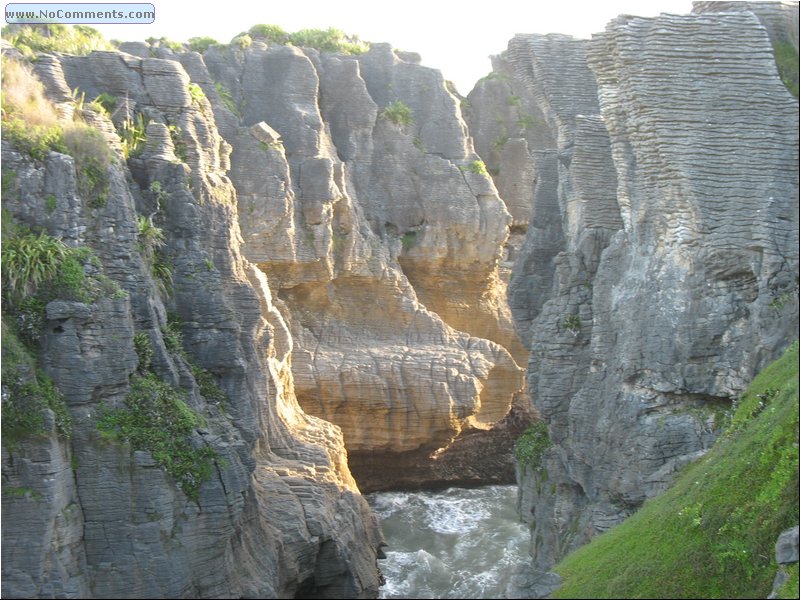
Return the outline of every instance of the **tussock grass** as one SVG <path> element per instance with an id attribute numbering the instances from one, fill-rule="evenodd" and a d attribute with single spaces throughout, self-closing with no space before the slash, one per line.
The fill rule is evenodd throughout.
<path id="1" fill-rule="evenodd" d="M 63 130 L 58 121 L 58 115 L 53 105 L 45 96 L 42 84 L 28 66 L 14 59 L 3 59 L 2 72 L 2 115 L 3 137 L 10 141 L 15 148 L 39 160 L 45 159 L 49 150 L 66 151 L 63 141 Z"/>

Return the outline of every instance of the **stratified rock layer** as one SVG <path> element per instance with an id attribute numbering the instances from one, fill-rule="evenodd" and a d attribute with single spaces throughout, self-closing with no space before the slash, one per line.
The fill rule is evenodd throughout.
<path id="1" fill-rule="evenodd" d="M 118 123 L 141 113 L 149 118 L 147 146 L 140 156 L 126 161 L 118 154 L 108 171 L 109 192 L 102 203 L 79 195 L 74 158 L 53 152 L 41 162 L 20 153 L 3 140 L 3 174 L 13 173 L 16 187 L 3 197 L 3 205 L 21 225 L 41 227 L 67 244 L 91 247 L 108 275 L 126 291 L 90 304 L 62 301 L 49 303 L 39 362 L 64 395 L 75 425 L 71 440 L 58 436 L 50 421 L 50 434 L 3 447 L 3 486 L 28 492 L 3 495 L 3 595 L 10 597 L 376 597 L 380 577 L 375 563 L 381 541 L 379 530 L 348 469 L 341 431 L 334 425 L 302 413 L 292 389 L 289 330 L 260 271 L 241 256 L 235 191 L 226 173 L 230 148 L 218 134 L 208 100 L 190 96 L 188 75 L 178 62 L 107 52 L 83 57 L 46 57 L 37 63 L 37 71 L 56 101 L 65 101 L 63 91 L 78 88 L 91 99 L 103 91 L 119 98 L 111 119 Z M 195 448 L 212 447 L 218 455 L 211 479 L 202 483 L 196 503 L 187 497 L 150 454 L 102 437 L 96 425 L 102 407 L 121 407 L 138 363 L 133 334 L 145 333 L 153 348 L 152 370 L 164 381 L 184 391 L 187 404 L 206 420 L 191 436 Z M 137 231 L 137 214 L 149 215 L 165 235 L 164 255 L 171 266 L 172 285 L 155 280 L 142 253 Z M 83 118 L 100 130 L 117 153 L 121 143 L 108 116 L 84 110 Z M 182 324 L 183 353 L 164 341 L 168 312 Z M 208 398 L 196 379 L 199 367 L 226 393 L 226 402 Z"/>
<path id="2" fill-rule="evenodd" d="M 516 260 L 509 298 L 520 333 L 531 351 L 527 384 L 539 413 L 547 421 L 553 445 L 544 455 L 540 469 L 529 468 L 520 473 L 520 512 L 532 525 L 532 550 L 537 568 L 546 568 L 571 549 L 618 522 L 671 482 L 671 473 L 713 444 L 725 411 L 755 373 L 796 337 L 798 250 L 798 106 L 777 75 L 768 33 L 752 12 L 642 18 L 620 17 L 590 42 L 557 36 L 516 36 L 496 65 L 500 77 L 488 77 L 470 96 L 474 114 L 508 113 L 496 91 L 502 83 L 515 106 L 535 105 L 551 132 L 542 147 L 527 149 L 530 211 L 526 239 Z M 493 166 L 502 177 L 508 140 Z M 489 141 L 478 138 L 476 147 L 490 147 Z M 514 145 L 531 144 L 520 135 Z"/>
<path id="3" fill-rule="evenodd" d="M 368 54 L 343 56 L 255 42 L 244 54 L 211 49 L 202 56 L 190 55 L 183 59 L 193 78 L 205 87 L 218 115 L 228 111 L 216 98 L 212 79 L 226 84 L 241 113 L 240 122 L 222 130 L 232 147 L 231 178 L 238 191 L 240 219 L 247 257 L 268 274 L 271 288 L 285 308 L 293 340 L 292 368 L 297 396 L 304 409 L 342 427 L 352 469 L 364 490 L 461 480 L 450 464 L 446 478 L 430 455 L 446 448 L 463 430 L 489 429 L 509 413 L 513 396 L 523 386 L 523 374 L 508 349 L 523 361 L 527 354 L 516 337 L 497 269 L 510 218 L 490 179 L 481 170 L 460 116 L 457 99 L 447 90 L 440 73 L 403 59 L 386 44 L 374 44 Z M 486 482 L 510 477 L 512 473 L 485 466 Z M 392 119 L 389 106 L 407 106 L 411 120 Z M 511 441 L 491 446 L 510 465 Z"/>

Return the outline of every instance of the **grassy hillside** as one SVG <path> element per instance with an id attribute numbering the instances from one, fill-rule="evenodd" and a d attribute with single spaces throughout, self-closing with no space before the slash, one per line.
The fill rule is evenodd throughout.
<path id="1" fill-rule="evenodd" d="M 739 403 L 728 430 L 706 456 L 686 468 L 671 489 L 648 502 L 635 515 L 564 559 L 555 569 L 565 582 L 553 597 L 560 598 L 764 598 L 769 594 L 777 568 L 774 558 L 774 544 L 781 531 L 798 524 L 798 345 L 796 341 L 779 360 L 775 361 L 758 376 Z M 797 598 L 797 565 L 791 569 L 792 579 L 784 588 L 781 596 Z"/>

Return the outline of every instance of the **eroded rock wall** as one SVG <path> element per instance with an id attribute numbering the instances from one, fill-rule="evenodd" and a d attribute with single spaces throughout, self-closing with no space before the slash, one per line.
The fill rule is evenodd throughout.
<path id="1" fill-rule="evenodd" d="M 506 81 L 484 81 L 470 97 L 474 113 L 508 112 L 497 92 L 493 101 L 485 88 L 505 84 L 518 105 L 535 104 L 552 134 L 543 149 L 528 148 L 528 167 L 536 183 L 526 188 L 531 208 L 526 238 L 515 264 L 509 299 L 521 335 L 531 349 L 527 383 L 536 408 L 547 423 L 553 444 L 540 463 L 521 471 L 521 514 L 532 523 L 532 552 L 537 568 L 547 568 L 570 550 L 625 518 L 649 497 L 666 488 L 674 471 L 710 446 L 722 423 L 722 415 L 760 367 L 777 356 L 797 334 L 798 210 L 797 165 L 797 104 L 778 78 L 767 30 L 752 12 L 616 19 L 590 42 L 554 36 L 516 36 L 497 62 Z M 500 154 L 495 167 L 501 176 L 507 166 Z M 491 141 L 477 139 L 476 147 L 488 147 Z"/>
<path id="2" fill-rule="evenodd" d="M 227 175 L 230 147 L 219 134 L 209 101 L 189 93 L 189 77 L 179 62 L 99 51 L 87 57 L 52 56 L 40 58 L 35 69 L 64 113 L 77 110 L 64 96 L 77 87 L 90 99 L 103 92 L 117 97 L 117 105 L 110 116 L 86 110 L 83 117 L 101 131 L 116 155 L 108 172 L 109 190 L 103 202 L 80 196 L 74 158 L 53 152 L 37 161 L 2 141 L 4 175 L 14 172 L 14 189 L 4 187 L 3 205 L 19 224 L 42 228 L 71 246 L 90 246 L 105 273 L 125 290 L 90 304 L 62 301 L 48 304 L 39 362 L 63 393 L 75 424 L 71 440 L 59 436 L 48 420 L 50 434 L 3 449 L 3 489 L 27 490 L 25 494 L 3 494 L 3 596 L 16 597 L 375 597 L 379 583 L 376 559 L 381 541 L 379 530 L 349 471 L 340 428 L 304 413 L 297 403 L 292 386 L 290 328 L 271 295 L 265 275 L 242 256 L 235 190 Z M 217 451 L 212 477 L 201 485 L 197 501 L 190 500 L 149 454 L 103 437 L 96 426 L 102 407 L 121 407 L 138 363 L 133 334 L 145 333 L 153 347 L 152 369 L 162 380 L 185 391 L 187 404 L 205 419 L 192 435 L 192 445 Z M 149 215 L 165 235 L 164 253 L 171 265 L 172 285 L 159 284 L 142 254 L 137 227 L 137 215 Z M 140 156 L 124 161 L 114 125 L 140 114 L 149 118 L 146 147 Z M 226 401 L 205 397 L 196 374 L 199 367 L 225 392 Z M 181 324 L 183 351 L 164 341 L 170 332 L 167 315 Z"/>
<path id="3" fill-rule="evenodd" d="M 186 55 L 181 59 L 212 100 L 216 114 L 230 113 L 217 96 L 213 81 L 226 85 L 239 112 L 238 123 L 221 131 L 233 148 L 230 178 L 237 189 L 245 255 L 269 275 L 270 285 L 286 313 L 293 340 L 292 368 L 297 396 L 305 410 L 342 426 L 352 468 L 363 489 L 429 485 L 442 482 L 511 479 L 511 437 L 501 432 L 502 444 L 489 444 L 505 466 L 478 467 L 462 477 L 441 453 L 462 431 L 489 430 L 508 415 L 515 394 L 523 387 L 522 371 L 514 359 L 527 356 L 513 329 L 498 265 L 510 218 L 491 181 L 480 169 L 455 97 L 447 89 L 440 72 L 418 65 L 418 57 L 397 53 L 388 45 L 375 43 L 366 55 L 342 56 L 256 42 L 243 53 L 212 48 L 203 55 Z M 397 103 L 409 109 L 410 120 L 394 119 L 386 110 Z"/>

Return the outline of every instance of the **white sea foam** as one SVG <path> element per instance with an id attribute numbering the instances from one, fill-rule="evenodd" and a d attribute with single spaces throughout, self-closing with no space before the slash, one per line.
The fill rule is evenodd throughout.
<path id="1" fill-rule="evenodd" d="M 511 486 L 493 486 L 476 489 L 451 489 L 440 492 L 398 492 L 374 494 L 368 498 L 382 525 L 388 545 L 386 560 L 379 563 L 388 583 L 381 590 L 381 598 L 502 598 L 511 575 L 516 567 L 529 564 L 528 550 L 529 540 L 528 528 L 519 522 L 516 513 L 516 488 Z"/>

